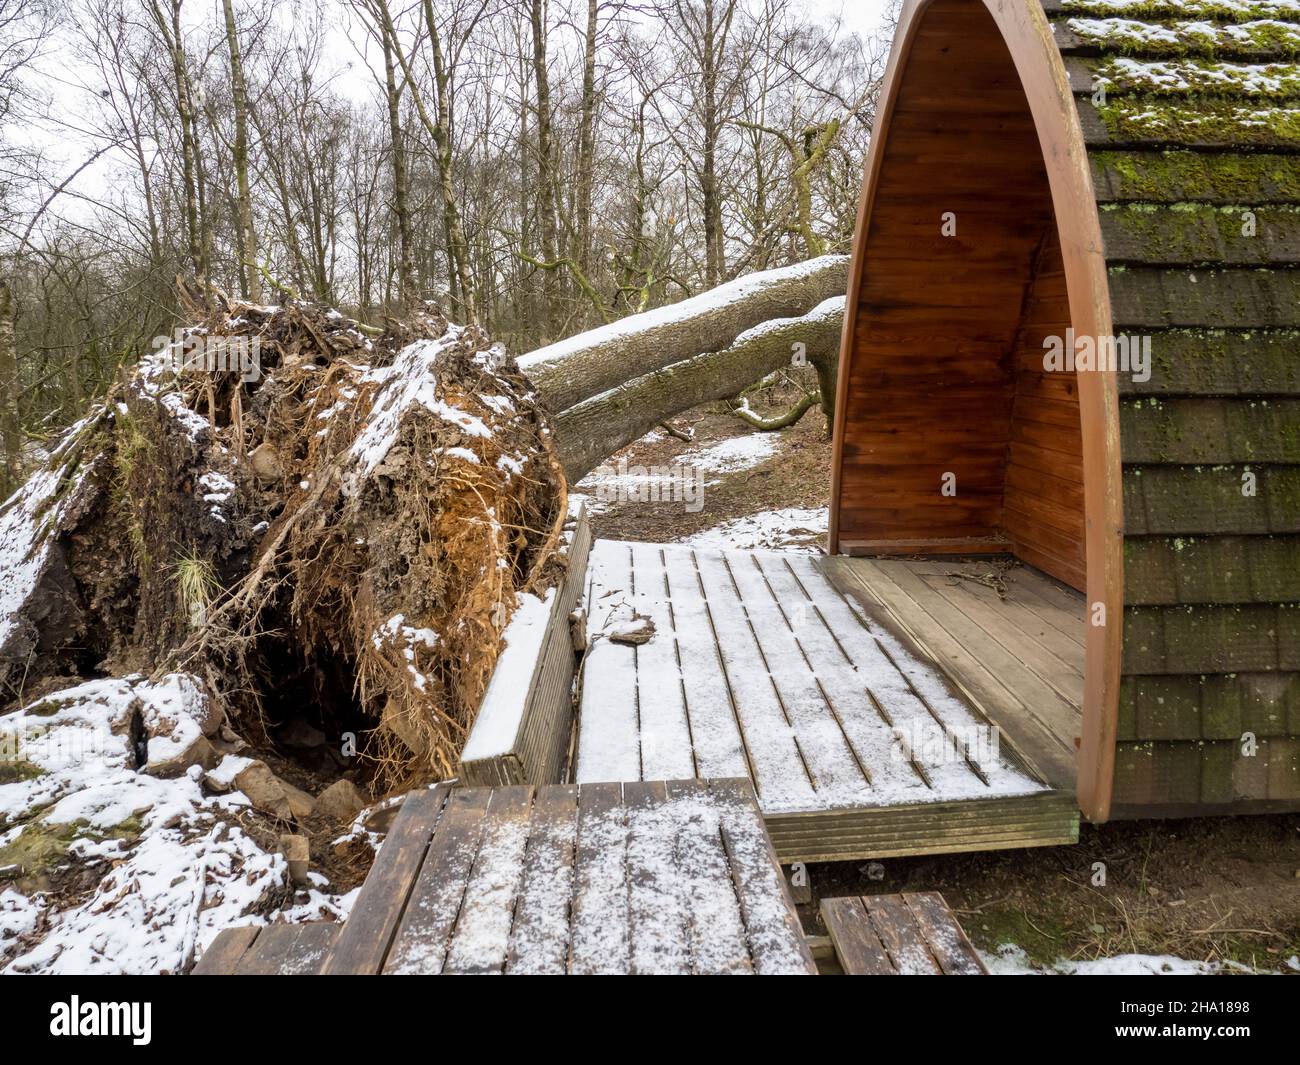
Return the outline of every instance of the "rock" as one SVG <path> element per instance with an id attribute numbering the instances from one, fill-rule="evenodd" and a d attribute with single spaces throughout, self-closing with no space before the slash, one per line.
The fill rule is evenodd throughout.
<path id="1" fill-rule="evenodd" d="M 170 778 L 182 776 L 192 765 L 210 769 L 221 759 L 209 739 L 219 735 L 224 722 L 223 714 L 202 681 L 192 674 L 172 673 L 155 682 L 133 675 L 115 683 L 121 696 L 115 703 L 110 730 L 128 740 L 137 768 L 153 777 Z"/>
<path id="2" fill-rule="evenodd" d="M 364 793 L 352 781 L 340 779 L 325 789 L 316 799 L 315 813 L 349 825 L 366 806 L 368 801 Z"/>
<path id="3" fill-rule="evenodd" d="M 290 879 L 297 886 L 310 886 L 309 869 L 310 862 L 309 841 L 305 835 L 285 834 L 280 837 L 280 848 L 287 861 Z"/>
<path id="4" fill-rule="evenodd" d="M 150 758 L 143 771 L 152 776 L 164 779 L 170 779 L 182 776 L 191 768 L 197 766 L 209 771 L 221 760 L 216 750 L 205 736 L 199 735 L 190 744 L 179 751 L 175 751 L 175 745 L 163 746 L 164 755 L 158 759 L 152 756 L 157 745 L 150 744 Z"/>
<path id="5" fill-rule="evenodd" d="M 226 794 L 236 789 L 235 778 L 252 763 L 251 759 L 233 754 L 226 754 L 215 768 L 211 769 L 203 775 L 202 784 L 210 793 Z"/>
<path id="6" fill-rule="evenodd" d="M 315 802 L 310 795 L 280 779 L 261 760 L 253 760 L 233 777 L 234 788 L 244 793 L 255 809 L 285 821 L 308 816 L 311 812 Z"/>
<path id="7" fill-rule="evenodd" d="M 616 622 L 608 633 L 608 639 L 612 642 L 633 645 L 645 644 L 654 636 L 656 630 L 654 621 L 649 617 L 634 612 L 630 619 Z"/>
<path id="8" fill-rule="evenodd" d="M 284 474 L 284 469 L 277 451 L 271 444 L 264 442 L 248 454 L 250 464 L 255 474 L 260 480 L 271 482 L 282 480 Z"/>
<path id="9" fill-rule="evenodd" d="M 285 790 L 287 799 L 294 818 L 304 818 L 312 815 L 315 808 L 315 798 L 309 793 L 284 782 L 281 782 Z"/>

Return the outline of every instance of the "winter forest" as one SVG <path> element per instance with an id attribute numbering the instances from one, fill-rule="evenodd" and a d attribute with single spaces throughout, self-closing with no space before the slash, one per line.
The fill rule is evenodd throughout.
<path id="1" fill-rule="evenodd" d="M 740 275 L 846 249 L 852 230 L 875 92 L 887 54 L 889 25 L 866 38 L 787 0 L 410 0 L 256 0 L 70 0 L 4 0 L 0 7 L 0 387 L 6 495 L 45 442 L 181 320 L 176 277 L 198 278 L 255 303 L 297 296 L 377 322 L 430 298 L 454 321 L 477 322 L 515 353 L 711 288 Z"/>

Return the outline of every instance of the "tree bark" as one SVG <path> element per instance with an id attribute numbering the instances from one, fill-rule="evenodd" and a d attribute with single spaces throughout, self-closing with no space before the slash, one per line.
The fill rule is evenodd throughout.
<path id="1" fill-rule="evenodd" d="M 592 239 L 591 228 L 591 212 L 594 181 L 595 159 L 594 141 L 595 133 L 595 65 L 598 23 L 598 0 L 587 0 L 587 20 L 586 24 L 578 153 L 578 168 L 575 212 L 577 248 L 576 257 L 579 268 L 584 276 L 590 276 Z"/>
<path id="2" fill-rule="evenodd" d="M 261 303 L 260 277 L 255 265 L 258 254 L 256 233 L 254 228 L 248 170 L 247 125 L 247 92 L 232 0 L 222 0 L 226 35 L 230 58 L 234 133 L 233 158 L 237 190 L 241 295 L 254 303 Z"/>
<path id="3" fill-rule="evenodd" d="M 3 439 L 4 463 L 2 493 L 6 498 L 21 481 L 22 467 L 22 431 L 19 407 L 20 384 L 14 338 L 14 304 L 12 290 L 7 279 L 0 277 L 0 435 Z"/>
<path id="4" fill-rule="evenodd" d="M 404 134 L 401 124 L 400 103 L 401 91 L 398 86 L 391 42 L 387 34 L 381 34 L 385 71 L 385 84 L 394 185 L 394 201 L 393 208 L 398 230 L 398 260 L 399 304 L 404 310 L 414 306 L 417 293 L 414 273 L 413 244 L 407 187 L 408 173 Z"/>
<path id="5" fill-rule="evenodd" d="M 538 136 L 538 173 L 537 198 L 542 262 L 553 263 L 558 260 L 557 222 L 555 211 L 554 155 L 552 141 L 550 94 L 546 53 L 544 0 L 531 0 L 530 6 Z M 547 270 L 543 272 L 541 320 L 543 338 L 548 340 L 555 335 L 555 325 L 558 320 L 557 271 Z"/>
<path id="6" fill-rule="evenodd" d="M 193 105 L 192 89 L 186 65 L 181 18 L 182 0 L 170 0 L 170 19 L 165 15 L 158 0 L 153 0 L 151 11 L 169 53 L 176 96 L 181 135 L 182 163 L 188 250 L 191 266 L 198 278 L 206 278 L 208 249 L 204 216 L 201 164 L 198 155 L 198 140 Z"/>
<path id="7" fill-rule="evenodd" d="M 846 292 L 848 257 L 826 256 L 792 266 L 749 275 L 678 303 L 629 317 L 536 350 L 518 360 L 551 411 L 561 412 L 593 396 L 614 389 L 632 379 L 706 352 L 717 352 L 727 347 L 744 331 L 773 319 L 801 316 L 825 300 Z M 757 374 L 738 383 L 731 396 L 762 376 Z M 660 413 L 650 424 L 666 416 Z"/>
<path id="8" fill-rule="evenodd" d="M 819 303 L 805 315 L 766 321 L 740 335 L 726 348 L 673 362 L 563 410 L 555 419 L 557 449 L 571 484 L 577 482 L 607 457 L 638 438 L 665 419 L 706 402 L 730 398 L 754 382 L 790 362 L 796 345 L 802 344 L 809 360 L 833 368 L 837 361 L 845 298 L 841 295 Z"/>

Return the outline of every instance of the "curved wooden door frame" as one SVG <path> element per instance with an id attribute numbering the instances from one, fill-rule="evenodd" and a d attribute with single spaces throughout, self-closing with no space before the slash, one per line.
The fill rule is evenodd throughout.
<path id="1" fill-rule="evenodd" d="M 1086 372 L 1077 375 L 1083 453 L 1087 614 L 1085 648 L 1085 690 L 1077 773 L 1077 798 L 1082 815 L 1097 823 L 1109 818 L 1115 762 L 1123 629 L 1123 524 L 1118 392 L 1114 373 Z M 1072 324 L 1078 336 L 1109 337 L 1113 331 L 1109 285 L 1092 176 L 1077 111 L 1051 27 L 1038 0 L 981 0 L 1003 36 L 1026 94 L 1042 150 L 1062 249 Z M 936 0 L 905 0 L 883 85 L 859 203 L 841 343 L 834 428 L 828 550 L 838 552 L 843 440 L 856 320 L 874 193 L 884 161 L 892 116 L 909 56 L 924 15 Z"/>

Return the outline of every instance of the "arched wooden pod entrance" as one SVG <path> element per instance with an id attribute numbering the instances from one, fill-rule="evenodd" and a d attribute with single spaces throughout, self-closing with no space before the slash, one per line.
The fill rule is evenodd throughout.
<path id="1" fill-rule="evenodd" d="M 1117 392 L 1113 373 L 1043 373 L 1043 339 L 1050 335 L 1110 336 L 1112 330 L 1107 275 L 1087 153 L 1061 57 L 1038 0 L 911 0 L 904 8 L 886 80 L 862 194 L 846 310 L 836 414 L 830 541 L 831 552 L 905 555 L 1007 551 L 1084 592 L 1093 624 L 1088 624 L 1077 786 L 1080 808 L 1091 820 L 1107 819 L 1114 766 L 1122 620 L 1122 524 Z"/>

